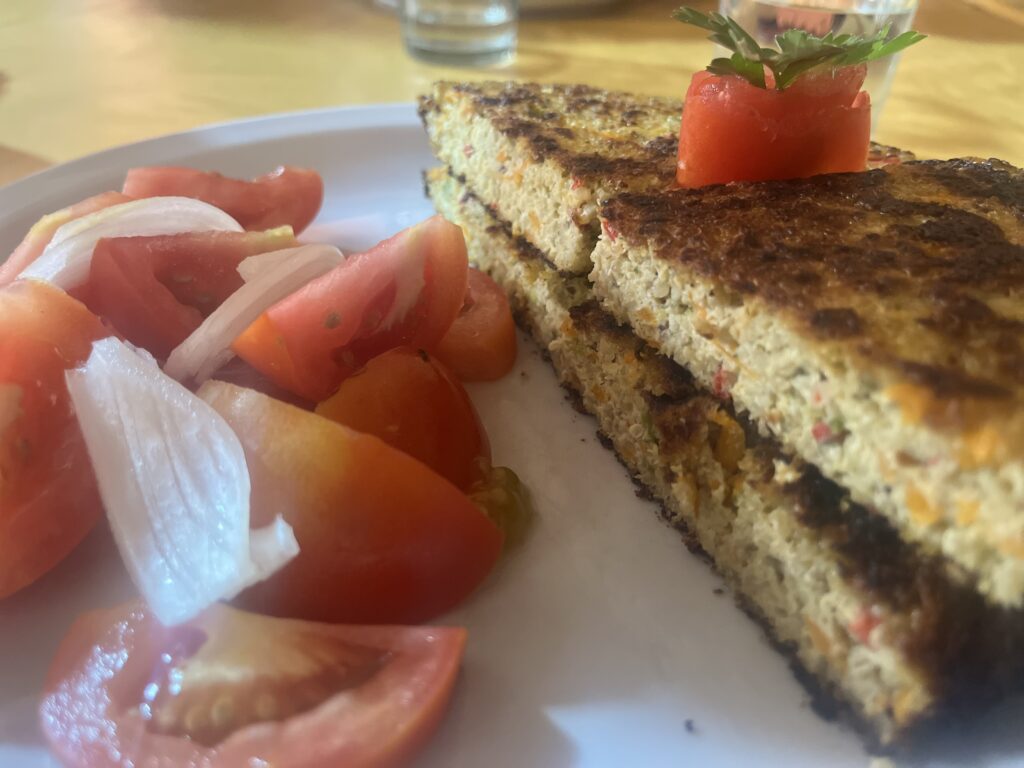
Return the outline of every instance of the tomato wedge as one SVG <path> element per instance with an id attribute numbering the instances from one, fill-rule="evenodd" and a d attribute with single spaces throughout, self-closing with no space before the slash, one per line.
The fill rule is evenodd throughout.
<path id="1" fill-rule="evenodd" d="M 238 768 L 269 766 L 276 768 L 378 768 L 406 762 L 429 738 L 443 717 L 458 671 L 465 643 L 465 630 L 458 628 L 341 626 L 262 617 L 217 605 L 187 624 L 165 629 L 139 602 L 82 616 L 71 628 L 52 663 L 40 709 L 41 729 L 64 765 L 83 768 L 122 768 L 127 765 Z"/>
<path id="2" fill-rule="evenodd" d="M 462 310 L 438 345 L 435 354 L 446 365 L 463 381 L 492 381 L 502 378 L 513 368 L 517 354 L 516 330 L 507 298 L 503 289 L 486 274 L 476 269 L 470 269 L 468 275 L 468 287 Z"/>
<path id="3" fill-rule="evenodd" d="M 870 98 L 861 89 L 867 69 L 862 65 L 803 75 L 783 91 L 776 90 L 769 74 L 769 88 L 760 88 L 735 75 L 717 75 L 704 71 L 694 74 L 685 99 L 678 152 L 677 183 L 684 187 L 699 187 L 707 184 L 805 177 L 820 174 L 864 170 L 868 156 L 870 132 Z"/>
<path id="4" fill-rule="evenodd" d="M 244 593 L 241 604 L 260 612 L 314 620 L 356 623 L 417 623 L 455 607 L 475 589 L 495 565 L 503 543 L 500 531 L 461 491 L 420 462 L 377 439 L 255 392 L 219 382 L 207 382 L 198 393 L 229 422 L 241 441 L 252 480 L 252 526 L 263 526 L 280 513 L 292 527 L 300 548 L 299 555 L 275 575 Z"/>
<path id="5" fill-rule="evenodd" d="M 425 352 L 403 347 L 388 351 L 370 361 L 365 367 L 344 381 L 333 396 L 316 407 L 316 413 L 361 432 L 373 435 L 422 462 L 463 490 L 483 478 L 491 456 L 488 440 L 472 402 L 458 380 L 438 361 Z"/>
<path id="6" fill-rule="evenodd" d="M 305 399 L 318 403 L 334 393 L 342 380 L 381 352 L 404 345 L 431 350 L 439 343 L 458 314 L 466 293 L 468 261 L 461 228 L 436 216 L 391 237 L 365 253 L 351 256 L 342 264 L 271 308 L 237 339 L 233 347 L 238 355 L 281 387 Z"/>
<path id="7" fill-rule="evenodd" d="M 161 196 L 179 196 L 195 198 L 215 206 L 229 214 L 247 230 L 264 230 L 286 225 L 291 226 L 295 233 L 300 233 L 312 222 L 322 205 L 324 189 L 322 178 L 314 170 L 285 166 L 249 181 L 233 179 L 214 172 L 205 172 L 190 168 L 167 166 L 154 166 L 129 169 L 122 191 L 133 199 Z"/>
<path id="8" fill-rule="evenodd" d="M 205 318 L 244 283 L 236 270 L 240 262 L 251 255 L 296 246 L 297 242 L 289 226 L 263 232 L 205 232 L 170 235 L 101 239 L 95 247 L 86 295 L 89 308 L 109 320 L 127 340 L 146 349 L 159 359 L 165 359 Z"/>
<path id="9" fill-rule="evenodd" d="M 65 371 L 88 358 L 93 340 L 110 335 L 99 320 L 78 302 L 50 285 L 33 281 L 18 281 L 0 290 L 0 599 L 30 584 L 52 568 L 76 547 L 103 513 L 86 447 L 74 416 L 64 380 Z"/>
<path id="10" fill-rule="evenodd" d="M 59 227 L 68 222 L 111 206 L 128 201 L 132 198 L 118 192 L 110 191 L 89 198 L 76 204 L 43 217 L 33 225 L 22 241 L 6 260 L 0 266 L 0 287 L 8 284 L 17 278 L 20 273 L 40 256 Z"/>

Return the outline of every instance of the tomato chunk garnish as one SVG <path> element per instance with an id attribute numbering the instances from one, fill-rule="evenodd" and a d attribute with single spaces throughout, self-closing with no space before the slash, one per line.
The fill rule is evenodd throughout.
<path id="1" fill-rule="evenodd" d="M 219 382 L 206 382 L 199 394 L 225 419 L 241 440 L 252 481 L 252 526 L 264 526 L 280 514 L 292 527 L 301 550 L 298 556 L 270 578 L 242 594 L 242 604 L 260 612 L 306 619 L 355 623 L 413 623 L 425 621 L 457 606 L 480 584 L 494 566 L 502 547 L 502 533 L 458 488 L 419 461 L 378 439 L 256 392 Z"/>
<path id="2" fill-rule="evenodd" d="M 237 354 L 282 388 L 315 403 L 330 397 L 342 380 L 382 352 L 403 345 L 432 350 L 450 328 L 463 303 L 466 293 L 468 261 L 461 228 L 437 216 L 387 239 L 365 253 L 355 255 L 268 310 L 233 343 Z"/>
<path id="3" fill-rule="evenodd" d="M 336 393 L 317 407 L 317 413 L 358 431 L 373 435 L 426 464 L 463 490 L 483 478 L 491 456 L 488 440 L 475 409 L 463 387 L 445 366 L 425 352 L 403 347 L 386 352 L 370 361 L 365 367 L 344 381 Z"/>
<path id="4" fill-rule="evenodd" d="M 229 178 L 214 172 L 207 172 L 185 167 L 164 167 L 155 166 L 129 169 L 122 191 L 133 199 L 161 196 L 181 196 L 199 199 L 225 211 L 247 230 L 264 230 L 286 225 L 291 226 L 295 233 L 300 233 L 312 222 L 322 205 L 324 189 L 322 178 L 313 170 L 284 166 L 250 181 Z"/>
<path id="5" fill-rule="evenodd" d="M 131 765 L 304 768 L 378 768 L 406 761 L 425 743 L 442 719 L 456 678 L 465 642 L 463 628 L 345 626 L 263 617 L 216 605 L 188 624 L 164 628 L 139 602 L 82 616 L 67 634 L 52 663 L 40 709 L 41 729 L 64 764 L 78 768 L 120 768 Z"/>
<path id="6" fill-rule="evenodd" d="M 436 354 L 462 381 L 493 381 L 501 378 L 511 370 L 515 363 L 517 352 L 516 330 L 507 298 L 502 288 L 486 274 L 476 269 L 470 269 L 467 292 L 463 307 L 450 328 L 437 346 Z"/>
<path id="7" fill-rule="evenodd" d="M 88 454 L 71 405 L 64 378 L 65 371 L 87 359 L 93 341 L 110 333 L 82 304 L 50 285 L 33 281 L 17 281 L 0 290 L 0 599 L 24 587 L 51 569 L 76 547 L 103 513 Z"/>
<path id="8" fill-rule="evenodd" d="M 775 90 L 768 72 L 768 88 L 761 88 L 736 75 L 716 75 L 704 70 L 693 75 L 684 104 L 678 152 L 677 182 L 685 188 L 720 183 L 806 177 L 819 174 L 865 170 L 870 138 L 870 98 L 861 89 L 867 69 L 862 65 L 805 74 L 783 90 Z"/>

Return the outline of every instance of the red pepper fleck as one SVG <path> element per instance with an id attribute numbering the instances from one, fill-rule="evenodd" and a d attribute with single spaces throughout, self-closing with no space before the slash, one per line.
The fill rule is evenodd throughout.
<path id="1" fill-rule="evenodd" d="M 571 190 L 575 190 L 582 186 L 583 182 L 579 177 L 574 176 L 571 183 Z"/>
<path id="2" fill-rule="evenodd" d="M 832 429 L 826 422 L 820 420 L 814 424 L 811 431 L 814 438 L 818 443 L 823 443 L 831 440 L 834 436 Z"/>
<path id="3" fill-rule="evenodd" d="M 603 223 L 604 229 L 607 235 L 612 242 L 614 242 L 618 239 L 619 233 L 615 228 L 606 221 Z"/>
<path id="4" fill-rule="evenodd" d="M 469 144 L 465 144 L 463 148 L 463 153 L 466 158 L 472 157 L 475 151 L 473 146 Z"/>
<path id="5" fill-rule="evenodd" d="M 872 631 L 882 623 L 882 620 L 873 608 L 864 607 L 850 623 L 848 628 L 851 634 L 863 644 L 872 647 L 870 639 Z"/>
<path id="6" fill-rule="evenodd" d="M 735 380 L 733 374 L 728 371 L 720 364 L 714 375 L 712 383 L 712 389 L 715 396 L 722 400 L 727 400 L 731 398 L 731 387 Z"/>

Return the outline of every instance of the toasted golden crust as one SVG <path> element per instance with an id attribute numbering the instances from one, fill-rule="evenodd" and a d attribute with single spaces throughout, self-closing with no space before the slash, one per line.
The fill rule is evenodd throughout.
<path id="1" fill-rule="evenodd" d="M 839 174 L 789 182 L 726 185 L 654 195 L 627 195 L 608 201 L 602 214 L 609 228 L 630 243 L 649 248 L 652 256 L 680 266 L 735 293 L 739 302 L 755 298 L 793 325 L 802 335 L 822 344 L 838 345 L 869 367 L 885 367 L 893 379 L 926 388 L 935 400 L 932 416 L 955 424 L 974 413 L 948 404 L 969 401 L 1003 413 L 1019 413 L 1024 400 L 1024 173 L 999 161 L 919 161 L 864 173 Z"/>
<path id="2" fill-rule="evenodd" d="M 507 224 L 494 218 L 472 192 L 439 168 L 426 175 L 429 194 L 440 211 L 465 228 L 471 258 L 505 287 L 521 322 L 549 352 L 558 375 L 579 397 L 579 405 L 593 413 L 620 460 L 652 496 L 662 503 L 666 520 L 680 529 L 689 546 L 707 554 L 774 640 L 795 657 L 803 679 L 849 705 L 882 742 L 910 737 L 910 732 L 937 714 L 993 697 L 1021 682 L 1023 664 L 1017 651 L 1024 633 L 1024 612 L 993 609 L 977 592 L 950 579 L 941 562 L 906 543 L 883 517 L 851 501 L 848 493 L 810 466 L 784 455 L 775 440 L 764 438 L 728 404 L 701 387 L 693 375 L 660 354 L 599 308 L 578 286 L 582 278 L 559 275 L 532 248 L 509 236 Z"/>
<path id="3" fill-rule="evenodd" d="M 998 161 L 955 160 L 908 163 L 879 170 L 785 182 L 728 185 L 656 195 L 623 195 L 604 205 L 605 234 L 593 252 L 595 292 L 609 310 L 651 344 L 691 370 L 708 387 L 722 387 L 764 430 L 775 434 L 788 449 L 820 467 L 827 477 L 850 489 L 856 501 L 889 515 L 904 536 L 947 558 L 950 569 L 998 603 L 1024 606 L 1024 246 L 1022 172 Z"/>
<path id="4" fill-rule="evenodd" d="M 670 187 L 674 183 L 681 104 L 675 101 L 602 90 L 583 85 L 546 85 L 510 82 L 447 83 L 435 83 L 433 95 L 420 99 L 421 114 L 439 110 L 446 95 L 456 96 L 463 110 L 488 121 L 502 135 L 513 142 L 521 139 L 533 162 L 554 162 L 578 183 L 587 183 L 610 192 L 630 187 L 630 180 L 642 179 L 645 185 Z"/>
<path id="5" fill-rule="evenodd" d="M 598 203 L 623 192 L 661 192 L 675 187 L 676 158 L 682 105 L 676 101 L 605 91 L 581 85 L 548 85 L 508 82 L 457 83 L 439 82 L 420 101 L 419 111 L 438 158 L 473 189 L 509 226 L 514 235 L 527 238 L 561 271 L 582 275 L 590 271 L 590 255 L 599 234 Z M 869 166 L 907 160 L 907 153 L 873 144 Z"/>

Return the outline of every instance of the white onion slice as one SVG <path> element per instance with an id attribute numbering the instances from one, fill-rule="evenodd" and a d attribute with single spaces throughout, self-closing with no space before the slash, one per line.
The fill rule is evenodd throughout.
<path id="1" fill-rule="evenodd" d="M 238 265 L 237 270 L 244 282 L 251 282 L 262 274 L 290 260 L 303 246 L 298 246 L 254 255 L 246 258 Z M 341 258 L 344 260 L 344 253 Z"/>
<path id="2" fill-rule="evenodd" d="M 59 228 L 41 255 L 21 273 L 19 277 L 31 277 L 47 281 L 65 290 L 72 289 L 87 281 L 96 242 L 101 238 L 164 235 L 203 231 L 225 231 L 242 232 L 242 228 L 230 215 L 207 203 L 195 199 L 180 197 L 154 197 L 114 205 L 66 223 Z"/>
<path id="3" fill-rule="evenodd" d="M 250 533 L 250 479 L 241 443 L 225 420 L 208 404 L 161 372 L 157 365 L 114 338 L 97 341 L 86 364 L 65 375 L 113 534 L 131 577 L 159 620 L 168 626 L 188 620 L 219 599 L 230 598 L 248 586 L 269 576 L 299 552 L 290 527 L 281 518 L 269 527 Z"/>
<path id="4" fill-rule="evenodd" d="M 344 258 L 339 250 L 332 245 L 313 244 L 274 252 L 274 262 L 269 267 L 257 269 L 255 275 L 205 319 L 202 324 L 170 354 L 164 368 L 166 374 L 180 381 L 190 380 L 198 384 L 204 381 L 233 357 L 231 345 L 263 312 L 315 279 L 341 264 Z"/>

